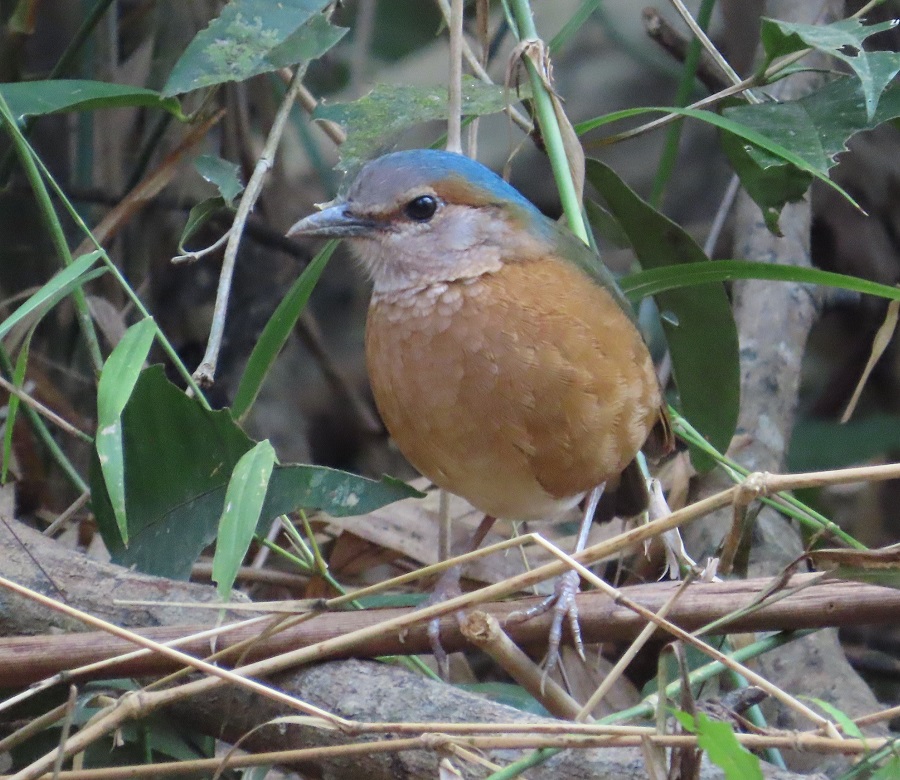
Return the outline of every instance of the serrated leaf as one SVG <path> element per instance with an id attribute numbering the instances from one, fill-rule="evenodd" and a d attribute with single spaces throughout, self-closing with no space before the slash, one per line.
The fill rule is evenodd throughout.
<path id="1" fill-rule="evenodd" d="M 825 176 L 836 163 L 837 154 L 847 150 L 847 141 L 858 132 L 870 129 L 900 116 L 900 85 L 885 90 L 873 116 L 868 116 L 862 88 L 857 80 L 845 77 L 830 83 L 821 89 L 795 101 L 734 106 L 724 109 L 723 116 L 765 137 L 804 161 L 806 168 L 796 168 L 796 162 L 732 134 L 723 133 L 723 146 L 749 194 L 761 208 L 771 229 L 785 203 L 799 199 L 810 175 Z"/>
<path id="2" fill-rule="evenodd" d="M 107 269 L 102 269 L 92 275 L 88 274 L 90 270 L 103 254 L 98 250 L 81 256 L 57 273 L 26 300 L 7 318 L 0 325 L 0 338 L 4 337 L 16 325 L 43 307 L 49 307 L 76 288 L 82 285 L 91 278 L 101 275 Z"/>
<path id="3" fill-rule="evenodd" d="M 864 40 L 874 34 L 892 30 L 900 21 L 894 20 L 865 26 L 860 19 L 852 18 L 844 19 L 825 25 L 810 25 L 763 18 L 760 35 L 766 54 L 766 66 L 775 58 L 809 48 L 813 48 L 845 62 L 856 74 L 863 93 L 867 117 L 870 121 L 875 114 L 881 94 L 900 69 L 900 53 L 883 51 L 868 53 L 863 47 Z"/>
<path id="4" fill-rule="evenodd" d="M 197 34 L 175 65 L 163 90 L 163 95 L 174 95 L 227 82 L 240 81 L 287 66 L 297 65 L 321 56 L 338 42 L 348 30 L 331 25 L 322 12 L 331 0 L 294 0 L 290 3 L 275 3 L 268 0 L 232 0 L 209 26 Z"/>
<path id="5" fill-rule="evenodd" d="M 203 178 L 215 186 L 226 203 L 231 205 L 236 197 L 245 189 L 240 177 L 240 167 L 236 164 L 214 155 L 199 155 L 194 161 L 194 166 Z"/>
<path id="6" fill-rule="evenodd" d="M 373 157 L 386 146 L 393 144 L 400 133 L 419 123 L 446 119 L 448 115 L 448 102 L 446 89 L 442 87 L 423 87 L 407 85 L 380 85 L 358 100 L 347 103 L 330 103 L 322 100 L 313 113 L 313 119 L 327 119 L 337 123 L 347 131 L 347 139 L 340 149 L 341 158 L 339 166 L 343 171 L 352 170 L 363 161 Z M 517 102 L 522 92 L 514 93 L 501 86 L 487 84 L 465 75 L 462 86 L 462 112 L 464 116 L 479 116 L 501 112 L 511 102 Z"/>
<path id="7" fill-rule="evenodd" d="M 185 119 L 179 101 L 173 97 L 165 97 L 155 90 L 97 81 L 72 79 L 35 81 L 0 84 L 0 90 L 17 122 L 28 116 L 38 116 L 71 111 L 85 111 L 109 108 L 132 107 L 143 107 L 156 108 L 167 111 L 181 120 Z"/>
<path id="8" fill-rule="evenodd" d="M 98 418 L 95 445 L 97 456 L 122 542 L 127 545 L 129 538 L 126 510 L 125 468 L 123 447 L 121 414 L 130 397 L 153 342 L 157 327 L 152 319 L 147 318 L 131 326 L 105 362 L 98 381 L 97 400 Z"/>
<path id="9" fill-rule="evenodd" d="M 337 241 L 329 241 L 304 270 L 281 301 L 267 323 L 252 352 L 243 373 L 232 407 L 232 412 L 236 419 L 241 420 L 252 406 L 268 373 L 301 314 L 323 270 L 337 245 Z"/>
<path id="10" fill-rule="evenodd" d="M 737 331 L 727 294 L 721 283 L 706 283 L 687 290 L 673 289 L 658 293 L 656 297 L 673 364 L 673 373 L 678 390 L 682 413 L 717 450 L 726 451 L 734 432 L 739 408 L 740 378 Z M 651 268 L 701 262 L 714 266 L 693 239 L 680 227 L 639 198 L 610 168 L 590 158 L 587 162 L 587 178 L 605 199 L 610 211 L 622 227 L 642 265 Z M 692 460 L 698 468 L 710 468 L 714 464 L 709 456 L 693 447 L 691 454 Z"/>
<path id="11" fill-rule="evenodd" d="M 248 550 L 257 526 L 276 458 L 274 449 L 268 440 L 260 442 L 241 456 L 234 468 L 226 490 L 224 508 L 220 519 L 212 568 L 212 579 L 217 585 L 218 592 L 223 601 L 228 601 L 239 569 Z"/>
<path id="12" fill-rule="evenodd" d="M 122 544 L 97 457 L 93 459 L 90 478 L 92 504 L 102 536 L 116 563 L 161 576 L 186 580 L 199 553 L 215 539 L 231 472 L 241 456 L 254 445 L 226 410 L 209 411 L 168 381 L 161 366 L 152 366 L 142 372 L 122 415 L 124 454 L 127 465 L 125 491 L 130 543 L 127 548 Z M 323 509 L 336 517 L 363 514 L 397 500 L 422 495 L 404 483 L 385 477 L 378 481 L 323 467 L 302 465 L 276 465 L 273 470 L 257 529 L 266 527 L 276 516 L 299 509 Z"/>

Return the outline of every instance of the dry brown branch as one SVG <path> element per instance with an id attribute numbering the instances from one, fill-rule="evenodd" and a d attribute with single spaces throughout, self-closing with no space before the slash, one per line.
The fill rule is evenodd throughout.
<path id="1" fill-rule="evenodd" d="M 837 625 L 896 623 L 900 617 L 900 591 L 856 582 L 830 581 L 802 587 L 820 575 L 805 574 L 792 577 L 786 586 L 799 589 L 792 595 L 736 619 L 728 627 L 733 632 L 788 630 Z M 30 684 L 65 670 L 130 652 L 134 644 L 99 631 L 84 633 L 9 638 L 0 640 L 0 686 Z M 325 613 L 254 644 L 246 659 L 252 661 L 323 642 L 329 642 L 347 634 L 380 625 L 413 613 L 407 608 Z M 692 584 L 669 610 L 668 619 L 685 630 L 695 630 L 751 603 L 772 583 L 767 577 L 753 580 Z M 593 591 L 578 595 L 579 613 L 586 642 L 624 642 L 633 640 L 645 626 L 644 620 L 603 594 Z M 363 657 L 428 652 L 429 645 L 424 626 L 418 625 L 402 636 L 393 631 L 367 638 L 365 645 L 320 653 L 319 658 Z M 659 611 L 677 590 L 677 583 L 656 583 L 622 588 L 621 592 L 650 611 Z M 104 676 L 142 676 L 170 672 L 178 665 L 151 654 L 103 671 Z M 513 623 L 504 627 L 518 645 L 540 649 L 550 621 L 546 616 L 523 623 Z M 138 633 L 157 642 L 168 642 L 210 628 L 209 621 L 142 629 Z M 503 624 L 509 614 L 538 602 L 536 598 L 485 604 L 479 608 Z M 448 651 L 461 650 L 467 645 L 454 616 L 442 620 L 441 637 Z M 220 650 L 259 636 L 260 627 L 250 626 L 224 633 L 216 643 Z M 181 646 L 186 653 L 203 658 L 209 653 L 209 639 L 200 638 Z M 183 609 L 182 614 L 196 614 L 196 610 Z"/>

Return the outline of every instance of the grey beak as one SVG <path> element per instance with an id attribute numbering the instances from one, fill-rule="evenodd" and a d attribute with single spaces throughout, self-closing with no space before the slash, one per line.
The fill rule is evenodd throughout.
<path id="1" fill-rule="evenodd" d="M 341 238 L 369 235 L 376 229 L 377 225 L 375 221 L 354 215 L 350 212 L 346 203 L 338 203 L 306 217 L 294 224 L 287 232 L 287 237 L 318 237 Z"/>

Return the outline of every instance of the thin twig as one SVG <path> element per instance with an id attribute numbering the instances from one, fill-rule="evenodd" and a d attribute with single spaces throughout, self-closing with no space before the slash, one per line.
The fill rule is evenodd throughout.
<path id="1" fill-rule="evenodd" d="M 93 444 L 93 438 L 88 434 L 80 430 L 71 424 L 18 387 L 0 375 L 0 387 L 1 387 L 47 419 L 65 432 L 89 444 Z"/>
<path id="2" fill-rule="evenodd" d="M 203 359 L 192 376 L 201 387 L 211 385 L 214 379 L 223 338 L 228 302 L 237 254 L 246 221 L 261 192 L 268 172 L 271 168 L 293 104 L 296 99 L 305 69 L 300 67 L 296 71 L 274 119 L 262 153 L 250 178 L 237 210 L 224 255 L 208 343 Z"/>
<path id="3" fill-rule="evenodd" d="M 449 37 L 450 43 L 449 52 L 448 87 L 448 117 L 446 150 L 462 154 L 461 133 L 462 105 L 462 56 L 463 22 L 464 13 L 463 6 L 463 0 L 451 0 L 451 10 L 449 24 Z"/>

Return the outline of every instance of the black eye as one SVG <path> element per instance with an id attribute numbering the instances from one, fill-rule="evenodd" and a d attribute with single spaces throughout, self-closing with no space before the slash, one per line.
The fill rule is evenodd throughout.
<path id="1" fill-rule="evenodd" d="M 404 212 L 410 219 L 421 222 L 425 222 L 431 219 L 437 210 L 438 203 L 435 197 L 428 195 L 424 195 L 415 198 L 406 204 L 404 208 Z"/>

